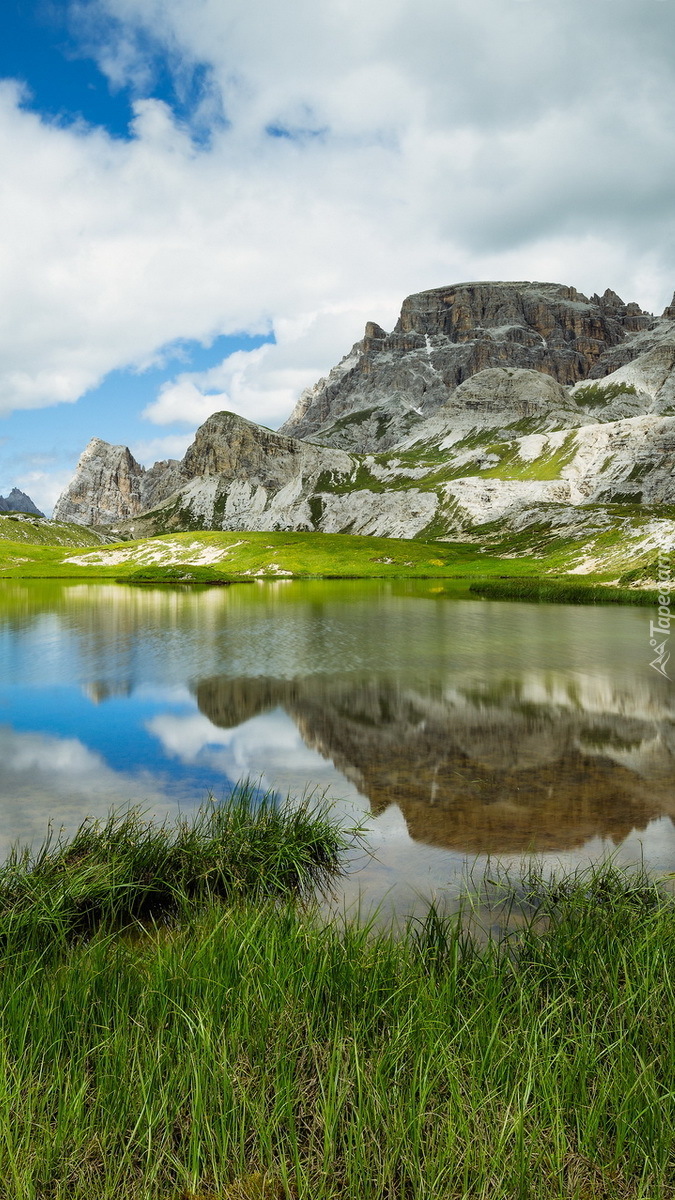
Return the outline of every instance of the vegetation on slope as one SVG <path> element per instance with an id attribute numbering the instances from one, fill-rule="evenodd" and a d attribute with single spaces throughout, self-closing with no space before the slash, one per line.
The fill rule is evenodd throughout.
<path id="1" fill-rule="evenodd" d="M 591 408 L 603 407 L 619 396 L 637 394 L 636 389 L 633 385 L 621 382 L 616 382 L 604 385 L 600 382 L 583 385 L 577 388 L 573 394 L 573 398 L 578 405 Z"/>
<path id="2" fill-rule="evenodd" d="M 640 587 L 655 579 L 654 530 L 661 526 L 665 531 L 675 511 L 667 507 L 639 510 L 634 506 L 587 506 L 579 513 L 579 528 L 558 529 L 560 505 L 542 506 L 542 521 L 514 532 L 505 519 L 476 529 L 482 544 L 317 533 L 220 531 L 179 533 L 111 544 L 98 542 L 79 545 L 27 540 L 21 544 L 0 538 L 0 579 L 116 580 L 143 584 L 222 584 L 263 579 L 442 579 L 475 581 L 505 579 L 501 595 L 521 595 L 507 584 L 509 579 L 539 579 L 542 587 L 549 587 L 549 576 L 560 577 L 582 565 L 584 577 L 568 579 L 569 586 L 581 589 L 614 581 L 633 585 L 614 600 L 625 603 L 653 603 L 650 591 L 641 596 Z M 74 525 L 72 539 L 98 535 Z M 550 581 L 551 591 L 560 585 L 555 579 Z"/>
<path id="3" fill-rule="evenodd" d="M 299 907 L 267 903 L 190 909 L 178 926 L 128 937 L 100 930 L 87 940 L 55 942 L 47 953 L 17 936 L 1 952 L 0 1180 L 13 1200 L 180 1200 L 268 1200 L 285 1197 L 301 1200 L 543 1200 L 671 1200 L 675 1192 L 675 909 L 651 884 L 605 871 L 556 886 L 528 883 L 526 900 L 538 917 L 504 942 L 478 947 L 456 922 L 434 912 L 400 938 L 355 927 L 324 927 Z"/>
<path id="4" fill-rule="evenodd" d="M 30 514 L 0 514 L 0 542 L 13 543 L 15 547 L 24 550 L 29 546 L 51 546 L 80 547 L 95 546 L 108 541 L 107 537 L 89 528 L 74 523 L 58 522 Z M 3 554 L 8 552 L 2 547 Z"/>
<path id="5" fill-rule="evenodd" d="M 503 566 L 498 559 L 467 543 L 439 543 L 341 534 L 216 532 L 181 533 L 97 547 L 74 553 L 54 547 L 25 547 L 18 562 L 13 556 L 16 547 L 4 551 L 0 543 L 0 568 L 4 577 L 102 578 L 139 581 L 202 582 L 223 582 L 256 578 L 367 578 L 440 577 L 491 572 Z M 510 571 L 534 569 L 534 565 L 509 563 Z"/>

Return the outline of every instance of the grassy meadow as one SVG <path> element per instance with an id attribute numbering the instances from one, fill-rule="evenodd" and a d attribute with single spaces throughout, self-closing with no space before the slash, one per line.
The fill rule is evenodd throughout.
<path id="1" fill-rule="evenodd" d="M 468 594 L 498 599 L 523 599 L 583 603 L 654 603 L 656 592 L 648 586 L 651 567 L 645 566 L 622 576 L 618 587 L 614 568 L 577 577 L 565 574 L 567 548 L 552 543 L 549 552 L 515 554 L 510 546 L 506 557 L 469 542 L 425 541 L 322 533 L 193 531 L 115 543 L 102 543 L 100 534 L 80 526 L 0 516 L 0 579 L 33 579 L 75 581 L 112 581 L 140 585 L 226 584 L 264 579 L 429 579 L 461 582 Z M 23 540 L 15 540 L 18 528 Z"/>
<path id="2" fill-rule="evenodd" d="M 0 1179 L 12 1200 L 402 1200 L 668 1200 L 675 1195 L 675 976 L 675 907 L 650 881 L 620 875 L 610 867 L 553 886 L 531 876 L 515 889 L 530 918 L 502 940 L 479 944 L 459 921 L 433 912 L 401 933 L 324 924 L 303 897 L 310 881 L 327 883 L 338 864 L 343 839 L 322 816 L 272 819 L 271 809 L 239 803 L 233 818 L 212 816 L 163 834 L 136 819 L 83 830 L 72 843 L 14 858 L 0 878 Z M 238 862 L 248 843 L 256 869 L 231 883 L 227 863 Z M 148 904 L 156 880 L 163 896 Z M 59 875 L 68 900 L 58 898 Z"/>
<path id="3" fill-rule="evenodd" d="M 110 544 L 69 545 L 28 540 L 18 543 L 2 536 L 2 521 L 0 517 L 0 578 L 21 578 L 106 579 L 134 582 L 221 583 L 245 581 L 255 578 L 426 578 L 486 575 L 505 569 L 505 562 L 469 543 L 443 543 L 338 534 L 307 533 L 189 532 Z M 510 573 L 519 574 L 537 570 L 536 563 L 525 560 L 506 564 Z"/>

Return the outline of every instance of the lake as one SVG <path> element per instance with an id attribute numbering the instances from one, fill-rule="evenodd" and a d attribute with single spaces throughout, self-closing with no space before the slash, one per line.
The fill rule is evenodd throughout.
<path id="1" fill-rule="evenodd" d="M 512 868 L 534 853 L 546 869 L 579 865 L 613 854 L 621 864 L 643 863 L 656 872 L 675 871 L 675 690 L 650 667 L 649 609 L 533 605 L 462 598 L 438 581 L 272 582 L 183 590 L 101 584 L 4 581 L 0 591 L 0 853 L 14 843 L 41 840 L 48 825 L 70 831 L 84 818 L 134 803 L 159 816 L 225 797 L 244 776 L 284 795 L 327 794 L 347 819 L 367 820 L 370 855 L 356 855 L 336 901 L 343 906 L 382 904 L 402 915 L 430 896 L 455 898 L 496 859 Z"/>

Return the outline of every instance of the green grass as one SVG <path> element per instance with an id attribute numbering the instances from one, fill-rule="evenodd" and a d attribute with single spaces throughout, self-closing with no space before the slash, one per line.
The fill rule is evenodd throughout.
<path id="1" fill-rule="evenodd" d="M 28 545 L 19 549 L 8 543 L 0 545 L 0 578 L 128 579 L 135 582 L 222 582 L 263 578 L 426 578 L 489 574 L 500 566 L 499 559 L 470 544 L 317 533 L 192 532 L 68 551 L 56 546 Z M 510 571 L 529 570 L 527 562 L 520 568 L 510 562 Z M 198 561 L 204 554 L 213 560 L 208 564 Z"/>
<path id="2" fill-rule="evenodd" d="M 563 576 L 589 555 L 595 565 L 593 573 L 578 584 L 575 578 L 567 580 L 569 586 L 585 588 L 641 568 L 654 557 L 653 545 L 646 550 L 642 547 L 643 528 L 656 518 L 671 521 L 674 509 L 668 506 L 642 508 L 635 505 L 585 506 L 583 523 L 572 534 L 556 532 L 557 505 L 548 505 L 541 521 L 514 532 L 504 520 L 486 524 L 475 530 L 480 542 L 438 541 L 452 521 L 456 503 L 445 501 L 420 539 L 401 539 L 340 534 L 281 532 L 190 531 L 121 542 L 79 546 L 30 541 L 18 543 L 0 539 L 0 580 L 120 581 L 145 585 L 223 584 L 256 580 L 325 579 L 430 579 L 465 580 L 478 583 L 501 577 L 538 579 L 543 587 L 548 575 Z M 629 603 L 641 602 L 632 588 L 616 599 Z"/>
<path id="3" fill-rule="evenodd" d="M 577 439 L 577 430 L 572 430 L 560 446 L 540 455 L 531 461 L 520 458 L 518 443 L 503 443 L 486 446 L 486 452 L 498 455 L 501 462 L 491 467 L 472 472 L 485 478 L 497 478 L 505 480 L 554 480 L 561 477 L 562 468 L 573 459 L 578 448 Z"/>
<path id="4" fill-rule="evenodd" d="M 567 579 L 538 579 L 518 578 L 478 581 L 469 585 L 469 592 L 490 599 L 507 599 L 550 603 L 573 604 L 622 604 L 658 607 L 658 591 L 650 589 L 640 589 L 574 581 Z"/>
<path id="5" fill-rule="evenodd" d="M 349 840 L 329 821 L 326 809 L 278 804 L 272 795 L 257 796 L 253 787 L 244 784 L 226 803 L 207 803 L 191 817 L 160 825 L 146 819 L 137 809 L 110 816 L 106 823 L 87 820 L 70 840 L 49 838 L 36 851 L 26 848 L 15 850 L 0 869 L 0 944 L 60 942 L 98 927 L 117 928 L 137 919 L 157 921 L 176 913 L 185 902 L 200 903 L 215 897 L 229 901 L 309 894 L 336 873 Z"/>
<path id="6" fill-rule="evenodd" d="M 322 1200 L 671 1200 L 675 1192 L 675 910 L 651 883 L 609 869 L 551 886 L 531 878 L 516 888 L 519 905 L 534 918 L 503 942 L 476 945 L 456 922 L 432 911 L 401 938 L 357 928 L 323 927 L 296 905 L 262 903 L 192 909 L 177 927 L 129 937 L 99 931 L 87 940 L 60 943 L 45 953 L 18 943 L 4 949 L 0 979 L 0 1179 L 12 1200 L 168 1200 L 189 1196 L 244 1200 L 278 1197 Z"/>
<path id="7" fill-rule="evenodd" d="M 586 384 L 576 391 L 573 398 L 579 406 L 594 408 L 604 406 L 621 395 L 636 395 L 636 388 L 632 385 L 621 383 L 614 383 L 603 386 L 602 383 Z"/>
<path id="8" fill-rule="evenodd" d="M 88 528 L 74 523 L 58 522 L 31 515 L 0 514 L 0 544 L 4 555 L 5 549 L 2 543 L 10 542 L 18 549 L 25 550 L 26 545 L 47 546 L 82 547 L 99 545 L 109 539 Z"/>

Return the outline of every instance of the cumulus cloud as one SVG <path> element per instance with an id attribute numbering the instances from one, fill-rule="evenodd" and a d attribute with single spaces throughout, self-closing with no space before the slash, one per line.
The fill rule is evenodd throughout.
<path id="1" fill-rule="evenodd" d="M 675 69 L 671 60 L 675 7 L 649 0 L 572 0 L 568 3 L 479 0 L 470 6 L 459 0 L 297 0 L 292 6 L 259 0 L 92 0 L 73 9 L 90 51 L 115 85 L 135 88 L 135 121 L 128 141 L 88 127 L 48 124 L 22 106 L 21 89 L 7 81 L 0 90 L 0 153 L 8 165 L 0 208 L 5 243 L 0 295 L 0 412 L 76 399 L 113 368 L 143 364 L 176 339 L 210 340 L 222 333 L 274 333 L 277 344 L 235 356 L 208 372 L 184 372 L 162 390 L 145 414 L 153 423 L 195 425 L 221 406 L 273 425 L 284 419 L 299 391 L 326 371 L 360 335 L 367 316 L 391 328 L 405 293 L 467 278 L 549 278 L 591 291 L 609 286 L 655 310 L 668 302 L 675 282 L 675 213 L 671 204 L 675 155 Z M 198 68 L 204 83 L 190 117 L 181 120 L 153 95 L 153 63 L 159 54 L 183 91 Z"/>
<path id="2" fill-rule="evenodd" d="M 131 451 L 137 461 L 144 465 L 151 465 L 160 460 L 175 459 L 181 460 L 192 440 L 192 432 L 181 434 L 170 434 L 164 437 L 152 438 L 132 442 L 130 446 Z"/>
<path id="3" fill-rule="evenodd" d="M 319 313 L 300 314 L 297 318 L 279 317 L 275 323 L 276 341 L 251 351 L 237 351 L 215 367 L 203 372 L 183 372 L 162 387 L 156 400 L 145 409 L 143 415 L 155 424 L 184 423 L 194 428 L 215 411 L 227 409 L 274 428 L 287 417 L 301 391 L 315 382 L 329 364 L 349 348 L 369 316 L 368 310 L 355 305 L 341 311 L 337 306 Z M 389 306 L 388 313 L 393 324 L 394 310 Z"/>

